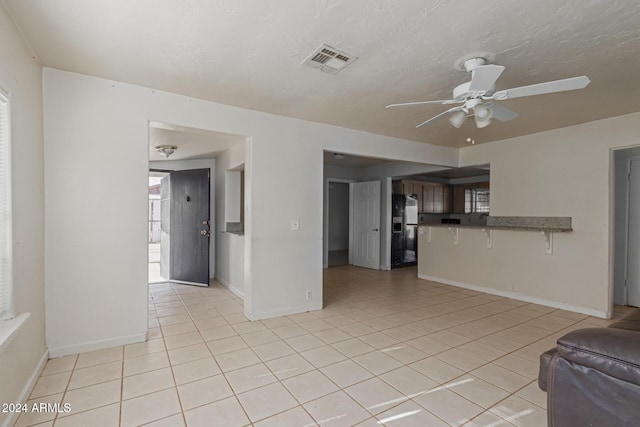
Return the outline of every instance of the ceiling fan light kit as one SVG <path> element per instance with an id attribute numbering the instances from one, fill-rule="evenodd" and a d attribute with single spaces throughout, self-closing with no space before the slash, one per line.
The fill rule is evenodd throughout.
<path id="1" fill-rule="evenodd" d="M 440 104 L 444 105 L 463 104 L 459 106 L 451 108 L 419 124 L 417 128 L 430 124 L 449 115 L 449 123 L 456 128 L 460 128 L 468 116 L 474 116 L 476 128 L 483 128 L 489 125 L 494 118 L 501 122 L 505 122 L 517 118 L 518 114 L 507 108 L 493 103 L 492 101 L 500 101 L 508 99 L 581 89 L 587 86 L 590 82 L 587 76 L 582 76 L 508 89 L 495 92 L 495 83 L 505 69 L 504 66 L 490 64 L 496 56 L 489 52 L 482 52 L 464 56 L 454 63 L 454 68 L 471 73 L 471 81 L 461 84 L 454 88 L 452 99 L 448 100 L 420 101 L 387 105 L 385 108 L 431 104 Z"/>
<path id="2" fill-rule="evenodd" d="M 473 110 L 474 112 L 475 123 L 478 128 L 483 128 L 487 126 L 491 123 L 491 119 L 493 116 L 493 111 L 490 106 L 483 104 L 476 105 Z"/>
<path id="3" fill-rule="evenodd" d="M 449 119 L 450 124 L 456 128 L 460 128 L 466 119 L 467 117 L 467 113 L 463 111 L 459 111 L 452 113 Z"/>

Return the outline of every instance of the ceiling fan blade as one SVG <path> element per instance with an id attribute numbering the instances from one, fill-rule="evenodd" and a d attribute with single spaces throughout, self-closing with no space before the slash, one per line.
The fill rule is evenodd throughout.
<path id="1" fill-rule="evenodd" d="M 493 65 L 482 65 L 484 66 L 479 66 L 472 71 L 472 77 L 471 84 L 468 91 L 485 92 L 490 90 L 504 70 L 505 66 Z"/>
<path id="2" fill-rule="evenodd" d="M 509 99 L 528 96 L 538 95 L 565 91 L 581 89 L 587 86 L 590 82 L 589 78 L 585 76 L 580 76 L 566 79 L 553 81 L 537 84 L 504 90 L 495 92 L 490 98 L 498 100 Z"/>
<path id="3" fill-rule="evenodd" d="M 491 107 L 493 111 L 493 118 L 494 118 L 502 122 L 510 121 L 519 117 L 519 114 L 503 106 L 494 104 Z"/>
<path id="4" fill-rule="evenodd" d="M 423 122 L 416 126 L 416 128 L 419 128 L 426 125 L 441 119 L 445 117 L 445 116 L 454 112 L 463 110 L 462 106 L 458 107 L 455 107 L 445 111 Z"/>
<path id="5" fill-rule="evenodd" d="M 414 102 L 402 103 L 386 105 L 385 108 L 404 106 L 422 105 L 425 104 L 444 104 L 454 102 L 458 102 L 454 100 L 434 100 L 432 101 L 424 101 Z"/>

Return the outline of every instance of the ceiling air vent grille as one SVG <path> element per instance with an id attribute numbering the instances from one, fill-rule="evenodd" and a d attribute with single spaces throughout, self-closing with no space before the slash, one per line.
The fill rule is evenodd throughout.
<path id="1" fill-rule="evenodd" d="M 357 59 L 356 57 L 326 45 L 322 45 L 308 56 L 302 64 L 305 65 L 320 69 L 320 70 L 331 74 L 335 74 Z"/>

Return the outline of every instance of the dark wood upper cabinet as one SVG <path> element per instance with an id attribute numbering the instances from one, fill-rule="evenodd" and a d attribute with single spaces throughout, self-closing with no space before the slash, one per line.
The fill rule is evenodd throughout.
<path id="1" fill-rule="evenodd" d="M 453 187 L 453 203 L 452 212 L 455 214 L 461 214 L 465 213 L 465 188 L 461 186 Z"/>
<path id="2" fill-rule="evenodd" d="M 393 194 L 417 195 L 418 209 L 420 213 L 442 214 L 455 213 L 464 213 L 465 205 L 465 195 L 463 186 L 454 186 L 445 184 L 407 180 L 397 180 L 393 182 Z M 482 183 L 478 184 L 474 184 L 474 188 L 483 187 L 488 187 L 488 183 Z"/>

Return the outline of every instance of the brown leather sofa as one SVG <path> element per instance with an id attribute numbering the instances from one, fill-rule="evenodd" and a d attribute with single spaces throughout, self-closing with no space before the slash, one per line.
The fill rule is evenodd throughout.
<path id="1" fill-rule="evenodd" d="M 547 393 L 548 427 L 597 426 L 640 426 L 640 308 L 619 321 L 606 328 L 590 328 L 577 330 L 569 333 L 558 340 L 557 347 L 542 354 L 540 358 L 540 368 L 538 380 L 539 387 Z"/>

